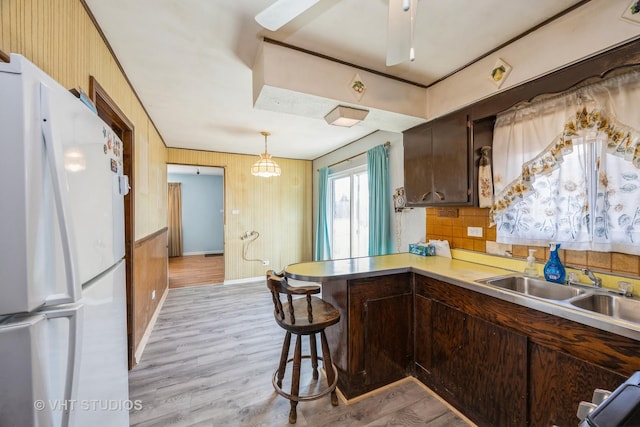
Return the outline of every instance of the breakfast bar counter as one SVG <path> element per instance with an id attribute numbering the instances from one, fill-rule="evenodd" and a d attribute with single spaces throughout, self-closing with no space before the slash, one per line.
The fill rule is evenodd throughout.
<path id="1" fill-rule="evenodd" d="M 403 273 L 412 273 L 439 280 L 477 292 L 557 316 L 640 341 L 640 324 L 600 315 L 586 310 L 577 309 L 562 302 L 549 301 L 536 298 L 487 285 L 479 282 L 492 277 L 518 273 L 504 268 L 438 256 L 421 256 L 408 253 L 400 253 L 388 255 L 291 264 L 284 269 L 285 274 L 289 279 L 322 283 L 330 281 L 377 277 Z"/>
<path id="2" fill-rule="evenodd" d="M 343 259 L 292 264 L 285 268 L 286 275 L 293 279 L 318 282 L 337 279 L 350 279 L 407 272 L 421 272 L 425 274 L 469 281 L 476 280 L 507 273 L 509 270 L 436 256 L 427 257 L 415 255 L 410 253 L 400 253 L 389 255 Z"/>
<path id="3" fill-rule="evenodd" d="M 291 279 L 322 283 L 322 297 L 341 312 L 341 322 L 326 330 L 334 361 L 339 373 L 338 388 L 348 398 L 353 398 L 408 376 L 416 377 L 480 426 L 539 426 L 576 424 L 575 413 L 580 400 L 590 400 L 594 388 L 615 388 L 640 367 L 640 325 L 573 306 L 569 302 L 545 299 L 482 283 L 485 279 L 519 273 L 499 267 L 437 256 L 424 257 L 407 253 L 390 255 L 294 264 L 285 267 L 285 275 Z"/>

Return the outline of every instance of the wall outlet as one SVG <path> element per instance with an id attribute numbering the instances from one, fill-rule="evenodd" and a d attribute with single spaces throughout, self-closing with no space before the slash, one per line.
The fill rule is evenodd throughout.
<path id="1" fill-rule="evenodd" d="M 151 299 L 154 300 L 155 300 L 156 295 L 156 291 L 154 290 L 152 290 L 151 295 Z"/>
<path id="2" fill-rule="evenodd" d="M 482 227 L 467 227 L 467 236 L 474 237 L 482 237 L 483 235 L 483 231 Z"/>
<path id="3" fill-rule="evenodd" d="M 267 260 L 263 260 L 262 262 L 263 266 L 268 266 L 270 262 Z"/>

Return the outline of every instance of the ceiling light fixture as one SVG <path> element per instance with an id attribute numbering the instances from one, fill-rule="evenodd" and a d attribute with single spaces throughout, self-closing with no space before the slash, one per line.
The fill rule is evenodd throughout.
<path id="1" fill-rule="evenodd" d="M 350 107 L 338 105 L 324 117 L 327 123 L 331 125 L 346 127 L 351 127 L 356 124 L 365 119 L 365 118 L 369 112 L 368 110 L 358 109 Z"/>
<path id="2" fill-rule="evenodd" d="M 269 132 L 263 131 L 259 132 L 264 136 L 265 140 L 265 149 L 264 153 L 260 154 L 260 158 L 251 168 L 251 174 L 255 176 L 263 177 L 268 178 L 274 176 L 281 176 L 281 168 L 276 162 L 272 160 L 271 155 L 268 154 L 267 149 L 267 138 L 270 134 Z"/>

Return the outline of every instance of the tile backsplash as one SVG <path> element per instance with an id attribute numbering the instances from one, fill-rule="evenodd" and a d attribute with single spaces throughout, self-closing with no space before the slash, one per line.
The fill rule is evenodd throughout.
<path id="1" fill-rule="evenodd" d="M 458 217 L 438 217 L 438 208 L 426 208 L 426 239 L 448 240 L 452 248 L 469 250 L 486 253 L 487 241 L 496 241 L 496 228 L 489 226 L 489 209 L 483 208 L 461 207 L 458 211 Z M 575 251 L 560 249 L 559 254 L 563 263 L 568 266 L 575 267 L 588 267 L 598 271 L 637 276 L 640 275 L 640 256 L 612 252 Z M 512 257 L 525 259 L 528 255 L 529 246 L 512 245 Z M 535 257 L 538 261 L 545 262 L 549 257 L 549 247 L 530 247 L 536 249 Z M 476 237 L 468 236 L 468 227 L 482 228 L 482 237 Z"/>

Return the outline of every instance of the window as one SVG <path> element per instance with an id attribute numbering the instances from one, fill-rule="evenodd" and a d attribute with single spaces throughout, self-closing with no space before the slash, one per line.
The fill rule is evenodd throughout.
<path id="1" fill-rule="evenodd" d="M 548 98 L 524 107 L 517 107 L 498 116 L 494 131 L 494 181 L 495 199 L 491 214 L 497 227 L 497 242 L 530 245 L 545 245 L 552 241 L 562 243 L 564 249 L 587 250 L 640 254 L 640 140 L 640 125 L 632 103 L 640 94 L 640 72 L 634 71 L 568 94 Z"/>
<path id="2" fill-rule="evenodd" d="M 366 164 L 347 170 L 329 174 L 329 188 L 330 210 L 329 233 L 331 241 L 331 259 L 338 259 L 364 256 L 368 256 L 369 210 L 368 175 Z"/>
<path id="3" fill-rule="evenodd" d="M 522 197 L 516 198 L 508 209 L 496 217 L 501 243 L 545 245 L 552 241 L 565 243 L 562 248 L 567 248 L 566 243 L 573 242 L 573 249 L 588 249 L 592 237 L 588 219 L 593 217 L 591 209 L 595 204 L 595 177 L 593 165 L 595 147 L 590 144 L 576 143 L 571 152 L 564 155 L 561 164 L 548 173 L 535 177 L 527 191 L 523 192 Z"/>

